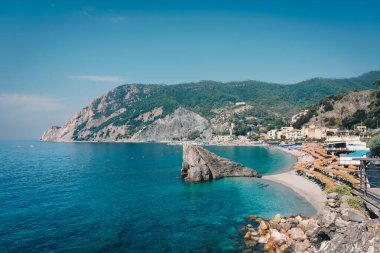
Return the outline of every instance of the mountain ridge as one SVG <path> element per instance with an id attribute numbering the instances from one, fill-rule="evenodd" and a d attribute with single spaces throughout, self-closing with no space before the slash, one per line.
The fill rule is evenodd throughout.
<path id="1" fill-rule="evenodd" d="M 95 99 L 86 107 L 81 110 L 62 126 L 48 129 L 40 139 L 46 141 L 170 141 L 174 139 L 188 139 L 189 137 L 209 140 L 216 135 L 224 134 L 231 130 L 236 134 L 245 134 L 259 131 L 263 128 L 271 128 L 285 124 L 289 117 L 305 106 L 312 105 L 327 96 L 349 92 L 355 90 L 374 89 L 373 80 L 380 78 L 380 71 L 372 71 L 354 78 L 338 79 L 311 79 L 299 83 L 287 85 L 254 81 L 233 81 L 226 83 L 211 81 L 205 81 L 172 85 L 152 84 L 127 84 L 119 86 Z M 179 133 L 171 139 L 169 134 L 164 132 L 164 128 Z M 138 133 L 147 132 L 147 127 L 154 138 L 144 134 L 144 138 L 140 138 Z M 195 121 L 192 125 L 181 120 L 190 120 Z M 196 129 L 196 133 L 191 128 Z"/>

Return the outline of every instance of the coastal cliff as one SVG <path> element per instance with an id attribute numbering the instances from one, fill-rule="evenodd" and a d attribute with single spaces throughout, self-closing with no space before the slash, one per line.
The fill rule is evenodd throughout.
<path id="1" fill-rule="evenodd" d="M 173 85 L 137 84 L 127 84 L 119 86 L 95 99 L 87 106 L 74 115 L 61 126 L 53 126 L 47 129 L 41 137 L 41 141 L 71 141 L 122 142 L 190 140 L 205 141 L 211 141 L 213 137 L 231 133 L 237 136 L 261 131 L 260 129 L 268 127 L 272 128 L 284 125 L 283 119 L 290 116 L 298 111 L 304 106 L 310 105 L 329 95 L 338 94 L 355 90 L 360 90 L 373 88 L 372 81 L 380 76 L 380 72 L 371 72 L 356 78 L 336 80 L 324 79 L 312 79 L 297 84 L 287 85 L 249 81 L 223 83 L 211 81 L 205 81 Z"/>
<path id="2" fill-rule="evenodd" d="M 189 143 L 183 143 L 183 163 L 181 173 L 182 178 L 187 182 L 197 182 L 208 181 L 220 178 L 227 177 L 262 177 L 259 173 L 253 170 L 238 163 L 233 162 L 225 158 L 220 157 L 205 149 L 201 147 L 192 145 Z"/>

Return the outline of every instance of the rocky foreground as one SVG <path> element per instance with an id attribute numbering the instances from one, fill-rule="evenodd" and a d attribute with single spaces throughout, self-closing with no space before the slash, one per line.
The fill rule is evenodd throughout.
<path id="1" fill-rule="evenodd" d="M 227 177 L 262 177 L 258 172 L 254 170 L 244 166 L 238 163 L 233 162 L 225 158 L 220 157 L 205 149 L 199 146 L 195 146 L 188 143 L 183 143 L 183 163 L 181 173 L 182 178 L 187 182 L 197 182 L 208 181 L 220 178 Z"/>
<path id="2" fill-rule="evenodd" d="M 336 193 L 331 193 L 327 195 L 327 202 L 322 214 L 315 218 L 303 217 L 299 216 L 284 218 L 278 214 L 271 220 L 263 220 L 253 215 L 246 218 L 251 222 L 242 229 L 245 231 L 244 241 L 245 245 L 244 252 L 253 252 L 256 244 L 264 244 L 264 252 L 304 252 L 313 253 L 318 252 L 322 253 L 349 252 L 366 252 L 371 253 L 380 252 L 380 219 L 375 219 L 371 220 L 368 215 L 365 209 L 357 209 L 350 207 L 353 197 L 344 195 L 344 197 Z M 256 229 L 253 224 L 258 224 Z"/>

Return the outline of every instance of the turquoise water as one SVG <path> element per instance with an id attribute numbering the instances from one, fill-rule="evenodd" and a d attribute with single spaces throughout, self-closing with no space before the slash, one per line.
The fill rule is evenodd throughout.
<path id="1" fill-rule="evenodd" d="M 279 212 L 285 215 L 301 212 L 306 215 L 313 214 L 316 210 L 302 198 L 286 187 L 260 179 L 244 178 L 231 178 L 198 184 L 186 184 L 179 178 L 182 159 L 181 147 L 158 144 L 56 143 L 45 143 L 25 141 L 0 143 L 0 252 L 204 252 L 217 252 L 237 249 L 241 240 L 237 235 L 237 226 L 244 223 L 244 217 L 253 214 L 270 217 Z M 277 153 L 261 147 L 247 148 L 233 148 L 209 147 L 216 151 L 248 165 L 261 161 L 262 165 L 252 166 L 262 173 L 270 173 L 288 166 L 292 158 L 282 153 Z M 276 157 L 276 162 L 269 161 Z"/>

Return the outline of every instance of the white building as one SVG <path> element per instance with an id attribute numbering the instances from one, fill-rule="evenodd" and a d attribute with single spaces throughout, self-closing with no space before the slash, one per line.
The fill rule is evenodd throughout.
<path id="1" fill-rule="evenodd" d="M 267 135 L 268 139 L 274 140 L 277 139 L 277 134 L 278 130 L 276 129 L 274 129 L 269 131 L 268 130 Z"/>
<path id="2" fill-rule="evenodd" d="M 334 147 L 341 148 L 342 150 L 353 151 L 357 151 L 364 150 L 368 151 L 369 149 L 366 144 L 367 143 L 360 141 L 360 136 L 355 136 L 349 135 L 343 136 L 331 136 L 327 137 L 325 142 L 329 147 L 330 148 L 334 149 Z"/>
<path id="3" fill-rule="evenodd" d="M 367 150 L 359 150 L 352 153 L 347 154 L 339 156 L 339 164 L 342 165 L 360 165 L 360 160 L 355 160 L 355 158 L 366 158 L 369 153 L 369 151 Z"/>

